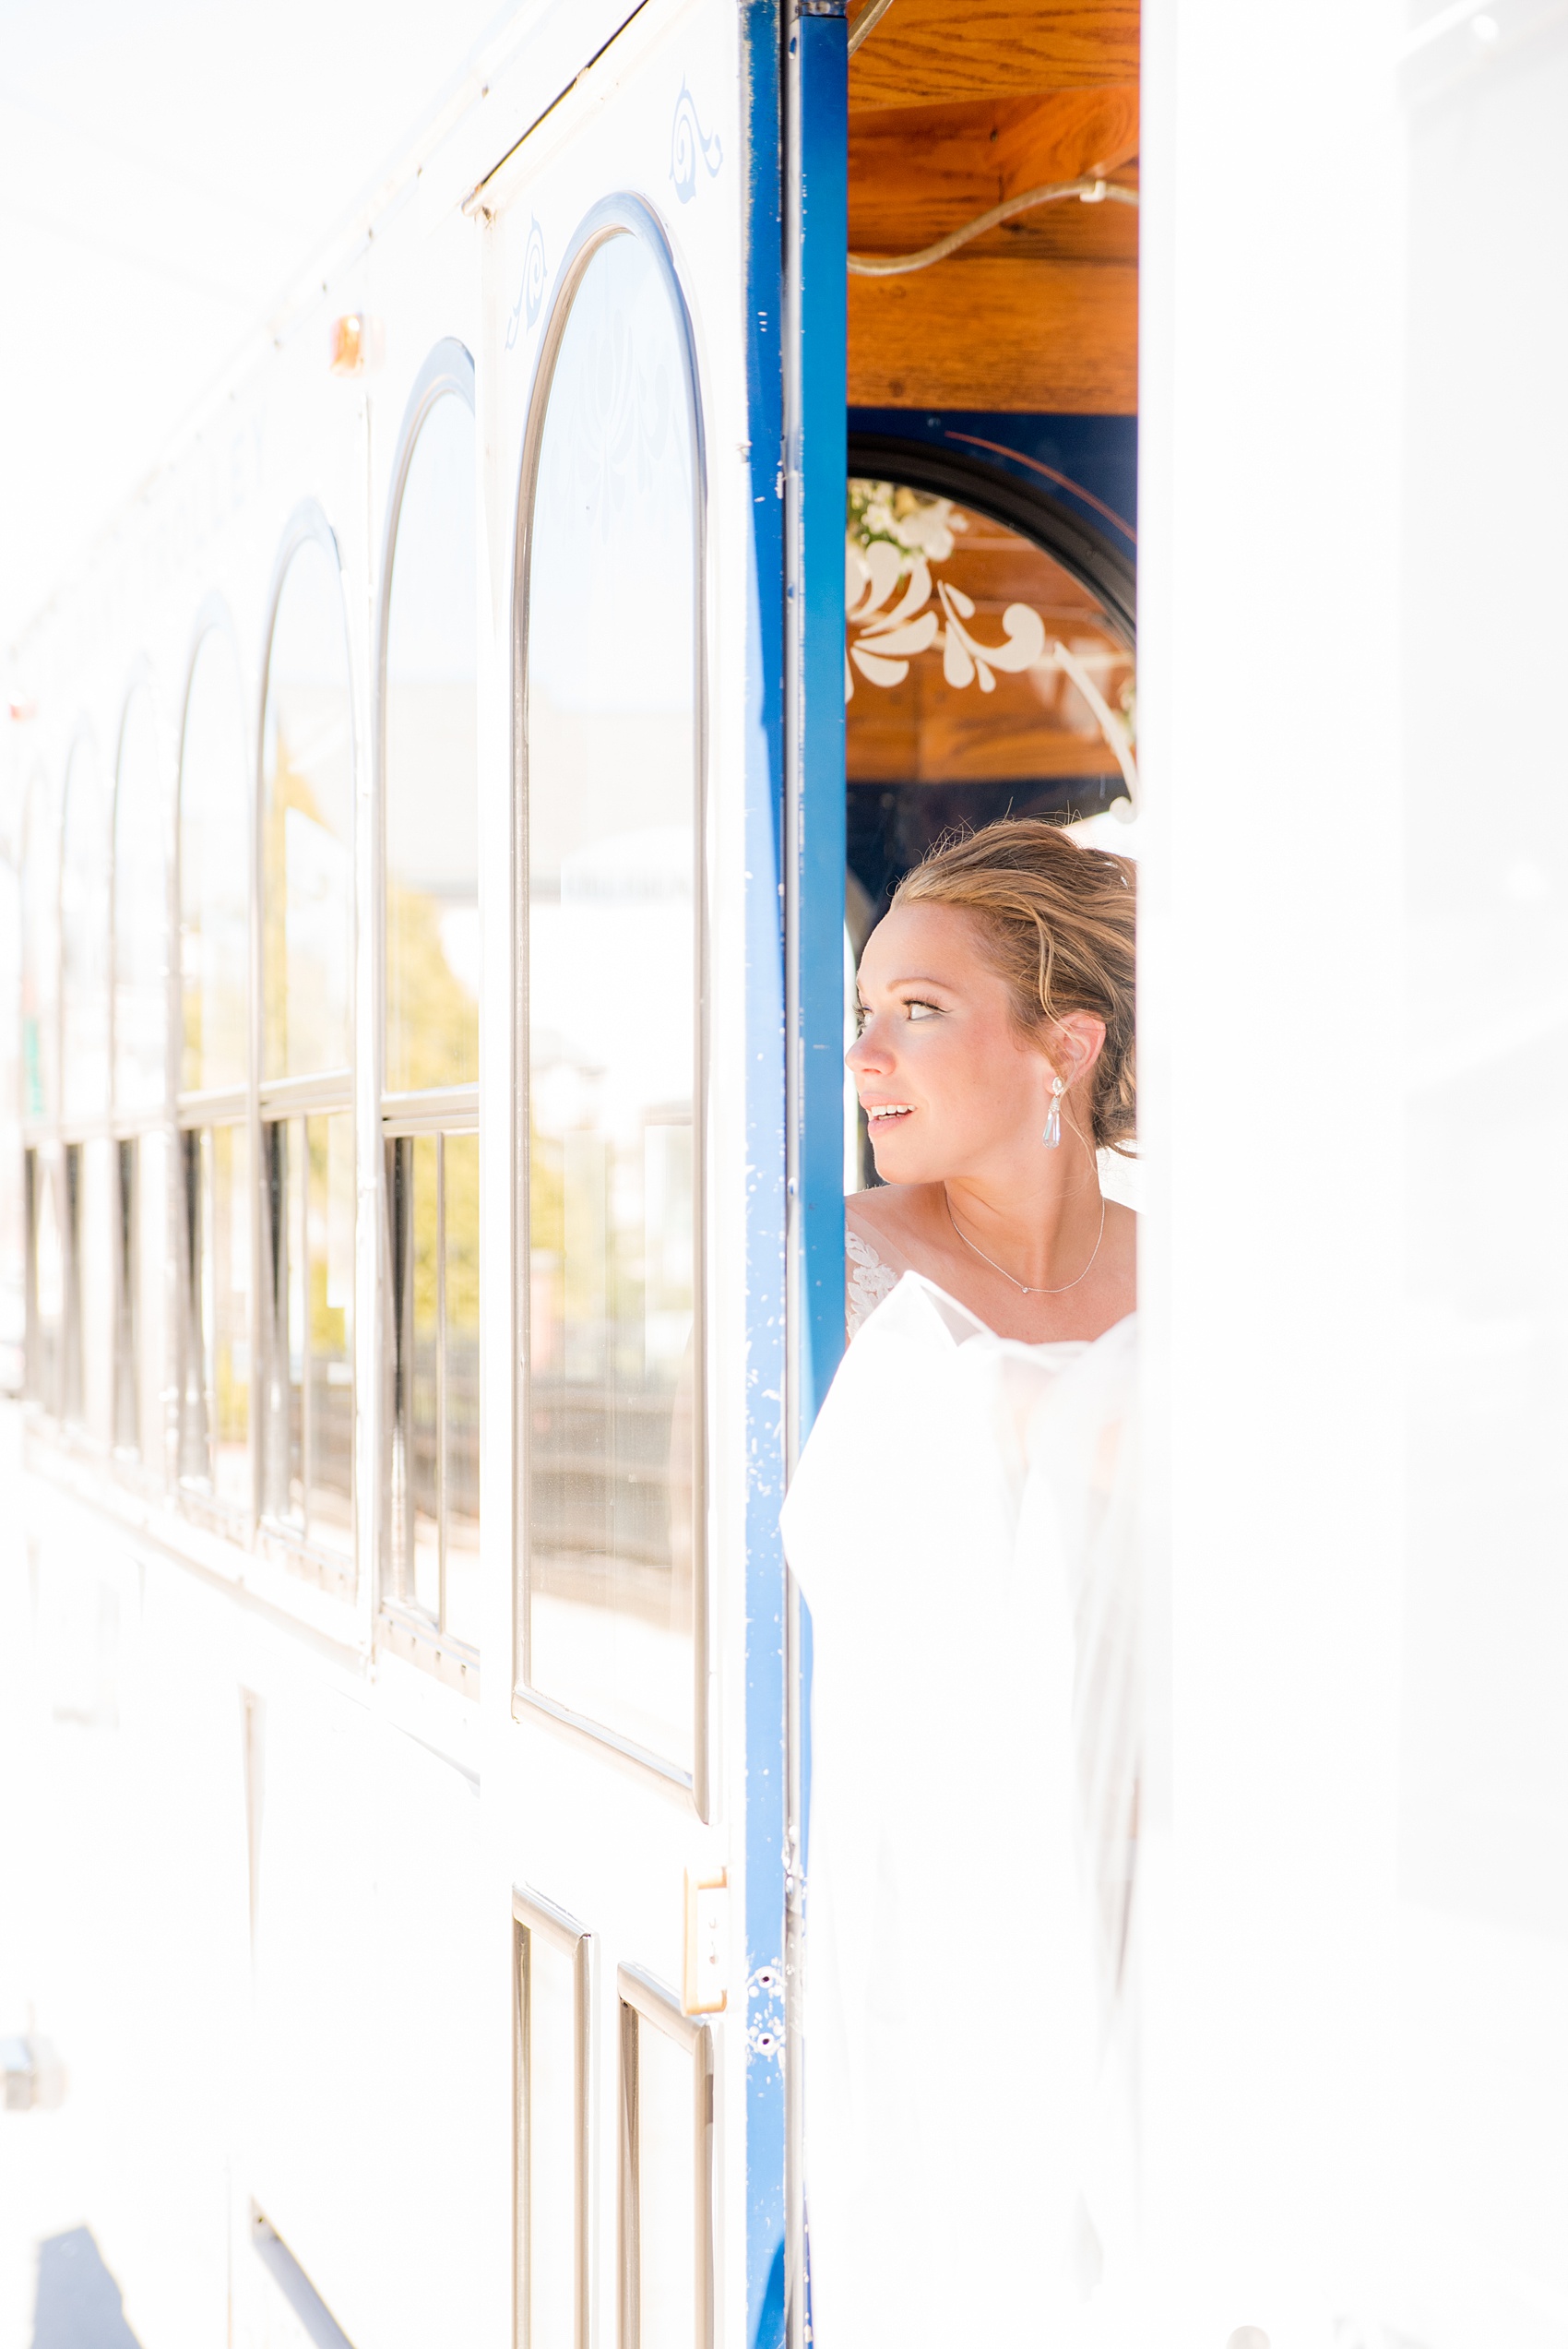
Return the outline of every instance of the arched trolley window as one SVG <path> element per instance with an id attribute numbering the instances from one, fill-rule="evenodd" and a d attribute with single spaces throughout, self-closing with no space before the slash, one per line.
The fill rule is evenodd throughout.
<path id="1" fill-rule="evenodd" d="M 902 876 L 945 833 L 1009 817 L 1038 816 L 1079 828 L 1087 824 L 1104 847 L 1134 853 L 1136 828 L 1123 822 L 1136 802 L 1133 568 L 1129 531 L 1126 552 L 1053 499 L 968 458 L 919 444 L 851 437 L 846 517 L 847 946 L 851 964 Z M 852 1190 L 876 1179 L 852 1085 L 846 1093 L 846 1186 Z"/>
<path id="2" fill-rule="evenodd" d="M 260 1502 L 263 1524 L 282 1539 L 291 1563 L 307 1566 L 328 1588 L 353 1588 L 353 1348 L 355 1193 L 353 1107 L 354 758 L 351 680 L 344 596 L 337 543 L 320 509 L 307 504 L 291 519 L 276 566 L 266 658 L 256 834 L 261 994 L 258 1025 L 262 1227 Z"/>
<path id="3" fill-rule="evenodd" d="M 382 1103 L 389 1258 L 382 1600 L 384 1633 L 399 1649 L 464 1686 L 477 1687 L 479 1636 L 479 952 L 477 703 L 477 467 L 471 358 L 450 340 L 433 351 L 411 393 L 394 472 L 383 574 L 380 694 L 382 871 Z"/>
<path id="4" fill-rule="evenodd" d="M 112 909 L 112 1062 L 113 1136 L 113 1438 L 122 1458 L 140 1461 L 159 1482 L 164 1473 L 168 1343 L 165 1267 L 168 1254 L 170 1011 L 168 846 L 169 805 L 164 755 L 152 687 L 145 680 L 134 686 L 125 701 L 119 733 L 113 821 Z"/>
<path id="5" fill-rule="evenodd" d="M 691 1786 L 706 1814 L 706 1610 L 704 1564 L 702 1297 L 702 459 L 698 404 L 686 312 L 661 232 L 640 204 L 615 198 L 588 217 L 567 265 L 541 351 L 522 468 L 517 592 L 522 704 L 518 797 L 527 1011 L 518 1088 L 527 1236 L 517 1697 L 576 1719 Z"/>
<path id="6" fill-rule="evenodd" d="M 245 714 L 237 645 L 225 614 L 210 604 L 200 616 L 184 705 L 180 743 L 177 845 L 179 1058 L 177 1095 L 180 1302 L 177 1464 L 182 1488 L 194 1501 L 210 1500 L 230 1522 L 251 1520 L 255 1492 L 251 1452 L 253 1376 L 251 1306 L 255 1292 L 249 1112 L 251 814 Z"/>

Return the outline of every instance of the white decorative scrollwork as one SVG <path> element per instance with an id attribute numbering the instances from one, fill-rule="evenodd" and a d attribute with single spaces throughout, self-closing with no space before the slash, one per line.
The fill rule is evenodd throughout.
<path id="1" fill-rule="evenodd" d="M 850 539 L 846 548 L 846 610 L 860 632 L 849 646 L 846 665 L 846 699 L 853 697 L 850 660 L 868 682 L 888 688 L 900 684 L 909 674 L 909 659 L 934 645 L 941 630 L 944 677 L 948 685 L 960 689 L 978 680 L 982 693 L 994 691 L 996 671 L 1016 674 L 1037 666 L 1045 650 L 1045 627 L 1038 613 L 1023 603 L 1009 604 L 1002 616 L 1005 641 L 998 647 L 983 643 L 964 626 L 975 614 L 973 600 L 946 580 L 935 583 L 939 608 L 931 608 L 932 579 L 925 554 L 912 554 L 886 539 L 874 539 L 862 547 Z M 897 602 L 886 608 L 907 569 L 908 585 Z"/>
<path id="2" fill-rule="evenodd" d="M 1129 694 L 1124 717 L 1111 709 L 1083 654 L 1056 639 L 1048 650 L 1045 622 L 1034 608 L 1016 601 L 1002 612 L 1003 642 L 987 644 L 971 630 L 975 602 L 956 583 L 932 578 L 932 566 L 945 561 L 968 521 L 950 501 L 885 483 L 851 481 L 846 540 L 846 702 L 854 697 L 856 670 L 867 683 L 888 690 L 905 682 L 914 658 L 939 645 L 945 684 L 958 691 L 977 683 L 981 695 L 994 692 L 997 674 L 1055 669 L 1070 679 L 1118 763 L 1134 809 L 1139 802 Z"/>
<path id="3" fill-rule="evenodd" d="M 523 272 L 517 298 L 510 312 L 505 346 L 509 352 L 514 346 L 522 322 L 531 330 L 538 317 L 543 300 L 548 275 L 541 228 L 535 216 L 531 221 L 525 254 Z"/>
<path id="4" fill-rule="evenodd" d="M 696 167 L 699 155 L 710 178 L 716 175 L 722 162 L 722 149 L 717 133 L 710 137 L 704 135 L 689 89 L 683 78 L 672 122 L 671 178 L 681 204 L 691 202 L 697 186 Z"/>

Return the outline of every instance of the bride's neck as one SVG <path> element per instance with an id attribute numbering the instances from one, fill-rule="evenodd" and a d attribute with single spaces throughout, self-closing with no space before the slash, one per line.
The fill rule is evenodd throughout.
<path id="1" fill-rule="evenodd" d="M 1039 1163 L 979 1171 L 949 1178 L 939 1187 L 961 1234 L 1028 1287 L 1048 1287 L 1071 1276 L 1096 1236 L 1102 1206 L 1096 1163 L 1082 1141 L 1064 1127 L 1058 1151 L 1039 1150 Z"/>

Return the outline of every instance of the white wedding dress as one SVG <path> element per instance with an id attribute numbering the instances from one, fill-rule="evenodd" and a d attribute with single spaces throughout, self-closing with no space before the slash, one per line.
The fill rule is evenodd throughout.
<path id="1" fill-rule="evenodd" d="M 1101 2338 L 1132 2215 L 1132 1891 L 1141 1719 L 1133 1459 L 1135 1336 L 1131 1316 L 1094 1341 L 1028 1345 L 1002 1340 L 920 1274 L 896 1278 L 860 1240 L 850 1251 L 851 1346 L 825 1402 L 782 1513 L 786 1552 L 813 1613 L 814 1652 L 804 2000 L 807 2191 L 814 2349 L 1050 2349 Z"/>

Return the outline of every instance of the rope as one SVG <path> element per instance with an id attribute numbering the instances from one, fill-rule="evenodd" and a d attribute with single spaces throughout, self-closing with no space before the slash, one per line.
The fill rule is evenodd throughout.
<path id="1" fill-rule="evenodd" d="M 879 256 L 850 253 L 848 257 L 849 273 L 864 277 L 885 277 L 921 269 L 936 263 L 991 229 L 1032 209 L 1074 197 L 1087 205 L 1109 201 L 1138 208 L 1139 191 L 1096 178 L 1080 178 L 1070 182 L 1039 187 L 1020 194 L 990 209 L 923 249 L 899 256 Z"/>

